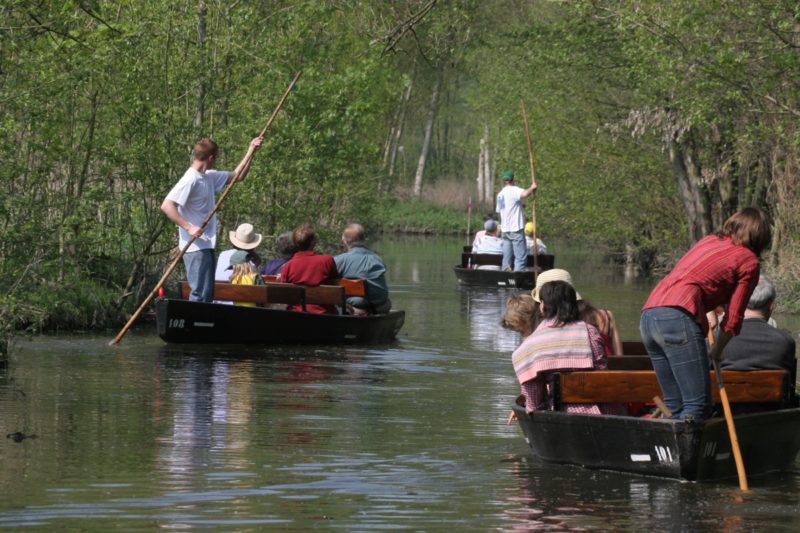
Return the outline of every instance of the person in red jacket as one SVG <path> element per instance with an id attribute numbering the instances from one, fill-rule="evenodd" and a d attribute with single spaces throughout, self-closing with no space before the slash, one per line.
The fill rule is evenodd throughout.
<path id="1" fill-rule="evenodd" d="M 297 249 L 291 259 L 284 264 L 280 271 L 280 280 L 283 282 L 309 286 L 316 286 L 324 284 L 336 285 L 341 276 L 337 270 L 333 256 L 326 254 L 317 254 L 314 250 L 317 240 L 315 230 L 311 224 L 305 223 L 294 229 L 292 233 L 292 239 Z M 338 312 L 335 306 L 325 306 L 313 304 L 306 304 L 306 311 L 319 314 L 330 313 L 336 314 Z M 302 306 L 289 306 L 289 310 L 302 310 Z"/>
<path id="2" fill-rule="evenodd" d="M 651 358 L 666 405 L 673 413 L 672 418 L 704 420 L 711 415 L 711 401 L 709 371 L 709 356 L 706 341 L 709 326 L 706 313 L 721 305 L 727 305 L 727 310 L 719 337 L 710 354 L 717 360 L 728 341 L 740 331 L 746 306 L 759 278 L 759 255 L 770 245 L 771 235 L 769 224 L 763 212 L 756 208 L 749 207 L 738 212 L 726 220 L 721 230 L 700 240 L 681 258 L 673 269 L 653 290 L 643 308 L 640 323 L 640 330 L 644 344 Z"/>

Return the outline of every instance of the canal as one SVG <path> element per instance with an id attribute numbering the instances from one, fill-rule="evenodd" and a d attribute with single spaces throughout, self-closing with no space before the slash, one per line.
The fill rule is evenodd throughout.
<path id="1" fill-rule="evenodd" d="M 16 338 L 8 361 L 0 369 L 0 527 L 15 530 L 138 530 L 307 531 L 313 529 L 443 531 L 615 530 L 620 531 L 800 531 L 800 470 L 750 481 L 751 491 L 743 495 L 734 484 L 692 484 L 542 463 L 532 458 L 518 426 L 506 424 L 509 407 L 519 390 L 509 359 L 519 337 L 497 326 L 510 290 L 459 287 L 452 272 L 464 240 L 422 237 L 385 239 L 374 247 L 386 259 L 394 307 L 406 310 L 406 322 L 395 344 L 368 347 L 284 346 L 168 346 L 155 336 L 154 323 L 139 323 L 115 349 L 106 345 L 116 332 Z M 625 279 L 621 269 L 597 250 L 572 243 L 548 243 L 559 267 L 570 270 L 578 291 L 593 304 L 614 310 L 624 340 L 637 340 L 639 311 L 653 280 Z M 798 316 L 777 316 L 778 323 L 796 334 L 800 328 Z M 17 431 L 29 436 L 19 442 L 7 436 Z"/>

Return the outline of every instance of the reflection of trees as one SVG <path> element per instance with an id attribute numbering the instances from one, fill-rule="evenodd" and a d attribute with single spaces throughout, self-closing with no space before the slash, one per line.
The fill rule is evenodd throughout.
<path id="1" fill-rule="evenodd" d="M 505 309 L 505 301 L 516 292 L 504 289 L 475 287 L 461 287 L 462 306 L 469 318 L 469 332 L 473 347 L 511 353 L 517 347 L 521 340 L 518 333 L 504 329 L 500 325 Z"/>

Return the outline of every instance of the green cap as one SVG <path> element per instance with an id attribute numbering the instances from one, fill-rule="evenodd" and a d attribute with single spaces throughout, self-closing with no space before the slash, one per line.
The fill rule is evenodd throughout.
<path id="1" fill-rule="evenodd" d="M 510 181 L 514 180 L 514 174 L 513 172 L 509 170 L 505 170 L 502 174 L 502 180 L 505 181 Z"/>
<path id="2" fill-rule="evenodd" d="M 230 264 L 233 265 L 240 264 L 244 263 L 248 261 L 248 252 L 244 250 L 238 250 L 232 254 L 230 260 Z"/>

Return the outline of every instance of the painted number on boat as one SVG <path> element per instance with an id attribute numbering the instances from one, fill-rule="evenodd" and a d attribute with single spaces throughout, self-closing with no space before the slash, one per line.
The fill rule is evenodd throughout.
<path id="1" fill-rule="evenodd" d="M 664 462 L 672 462 L 673 460 L 670 449 L 668 447 L 660 446 L 655 446 L 654 449 L 659 461 Z"/>
<path id="2" fill-rule="evenodd" d="M 170 319 L 169 322 L 168 327 L 171 329 L 183 329 L 185 324 L 185 319 Z"/>

